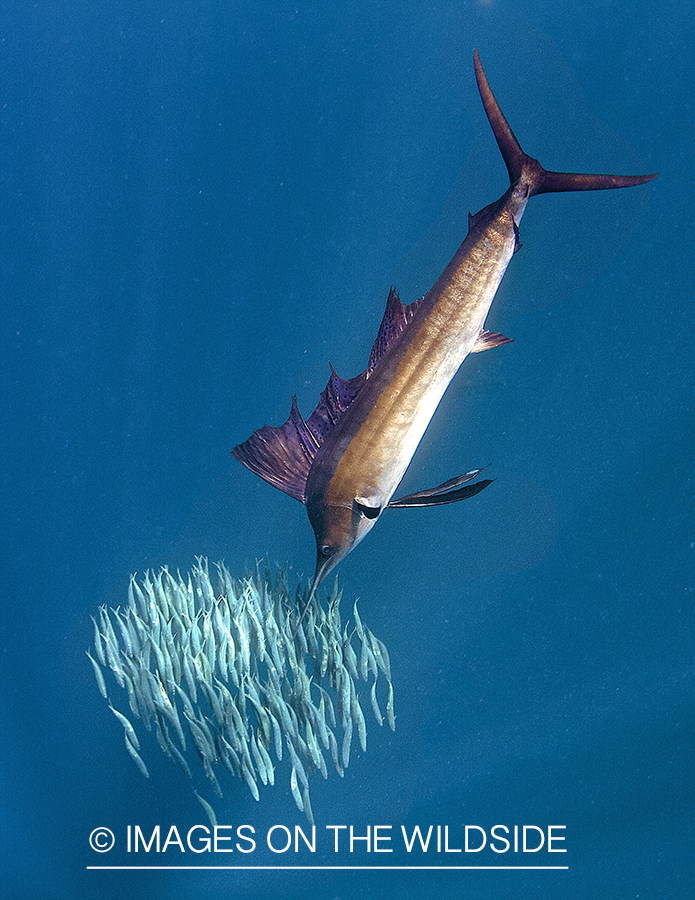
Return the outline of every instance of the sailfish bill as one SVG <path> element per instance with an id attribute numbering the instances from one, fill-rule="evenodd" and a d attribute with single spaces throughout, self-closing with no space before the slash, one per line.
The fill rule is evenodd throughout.
<path id="1" fill-rule="evenodd" d="M 404 306 L 394 288 L 389 293 L 386 309 L 365 370 L 354 378 L 344 379 L 333 370 L 313 414 L 304 420 L 293 397 L 289 418 L 282 426 L 264 426 L 230 452 L 235 458 L 271 484 L 305 504 L 316 537 L 317 560 L 309 604 L 322 580 L 371 530 L 384 509 L 440 505 L 468 498 L 492 483 L 488 480 L 467 484 L 481 472 L 479 468 L 432 488 L 391 500 L 448 384 L 468 354 L 507 344 L 510 338 L 484 330 L 485 318 L 509 262 L 519 246 L 519 224 L 530 197 L 540 193 L 611 189 L 636 186 L 651 181 L 657 175 L 623 176 L 549 172 L 521 149 L 490 88 L 478 55 L 474 53 L 475 74 L 483 105 L 509 174 L 510 186 L 500 198 L 470 217 L 468 234 L 433 287 L 422 298 Z"/>

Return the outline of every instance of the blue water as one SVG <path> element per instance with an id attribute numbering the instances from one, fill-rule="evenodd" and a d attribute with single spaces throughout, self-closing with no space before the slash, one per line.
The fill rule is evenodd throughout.
<path id="1" fill-rule="evenodd" d="M 71 898 L 348 897 L 683 898 L 693 897 L 693 443 L 692 157 L 693 16 L 682 3 L 437 2 L 265 3 L 219 0 L 147 4 L 98 0 L 88 3 L 4 3 L 0 15 L 0 88 L 2 492 L 0 894 L 9 900 Z M 522 223 L 521 241 L 487 323 L 515 343 L 469 359 L 453 382 L 407 474 L 403 491 L 417 490 L 482 464 L 496 481 L 475 499 L 441 509 L 392 511 L 337 570 L 349 605 L 359 595 L 363 618 L 389 646 L 396 689 L 397 732 L 369 725 L 368 752 L 355 752 L 344 779 L 313 780 L 318 852 L 272 854 L 264 841 L 272 824 L 303 825 L 284 777 L 256 803 L 241 784 L 228 783 L 219 822 L 254 827 L 259 847 L 251 854 L 126 854 L 126 826 L 185 830 L 206 820 L 184 777 L 162 757 L 151 734 L 143 749 L 152 777 L 145 782 L 125 753 L 121 730 L 98 693 L 85 654 L 97 605 L 125 603 L 129 573 L 166 564 L 186 570 L 200 553 L 240 574 L 258 558 L 290 562 L 293 577 L 314 571 L 313 536 L 303 508 L 232 461 L 228 450 L 262 424 L 285 421 L 293 393 L 308 416 L 333 364 L 346 377 L 363 369 L 392 283 L 407 303 L 429 288 L 466 232 L 466 216 L 502 194 L 507 177 L 475 89 L 471 55 L 476 45 L 501 104 L 526 151 L 554 169 L 662 174 L 653 185 L 628 191 L 534 198 Z M 449 826 L 450 849 L 461 848 L 464 826 L 564 826 L 566 853 L 405 853 L 400 828 Z M 92 871 L 87 866 L 106 865 L 563 865 L 568 869 L 401 871 Z M 326 825 L 391 826 L 391 854 L 334 846 Z M 114 830 L 118 844 L 109 855 L 92 852 L 88 835 L 100 825 Z"/>

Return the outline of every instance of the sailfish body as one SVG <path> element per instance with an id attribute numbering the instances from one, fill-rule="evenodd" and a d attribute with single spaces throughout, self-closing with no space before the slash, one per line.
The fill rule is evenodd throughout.
<path id="1" fill-rule="evenodd" d="M 470 497 L 491 483 L 485 480 L 469 484 L 482 470 L 474 470 L 438 486 L 397 500 L 391 500 L 446 388 L 468 354 L 509 342 L 509 338 L 483 330 L 486 316 L 505 271 L 519 243 L 519 224 L 530 196 L 544 192 L 609 189 L 639 185 L 657 177 L 592 175 L 549 172 L 522 151 L 491 92 L 476 50 L 475 73 L 484 107 L 510 175 L 510 186 L 501 198 L 470 217 L 467 237 L 427 295 L 406 307 L 392 288 L 366 371 L 347 381 L 332 371 L 315 412 L 304 421 L 293 398 L 290 416 L 282 427 L 265 426 L 231 451 L 234 457 L 272 484 L 305 504 L 316 537 L 317 561 L 311 596 L 327 573 L 367 534 L 385 508 L 443 504 Z"/>

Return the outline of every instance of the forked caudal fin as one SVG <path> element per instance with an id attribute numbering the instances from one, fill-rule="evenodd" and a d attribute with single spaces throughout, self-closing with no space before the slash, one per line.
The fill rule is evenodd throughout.
<path id="1" fill-rule="evenodd" d="M 538 161 L 524 153 L 501 110 L 491 90 L 483 69 L 477 49 L 474 53 L 475 74 L 482 101 L 496 140 L 508 170 L 511 186 L 521 181 L 527 185 L 527 196 L 550 192 L 557 192 L 612 189 L 641 185 L 655 179 L 658 173 L 641 176 L 623 176 L 553 172 L 545 170 Z"/>

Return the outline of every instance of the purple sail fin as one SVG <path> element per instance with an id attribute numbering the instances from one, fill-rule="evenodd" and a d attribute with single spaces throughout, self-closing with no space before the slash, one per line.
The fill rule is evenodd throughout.
<path id="1" fill-rule="evenodd" d="M 281 426 L 265 426 L 253 432 L 250 438 L 233 449 L 231 455 L 253 472 L 275 487 L 304 503 L 306 481 L 316 453 L 326 437 L 353 402 L 382 357 L 411 321 L 419 300 L 408 306 L 402 304 L 396 291 L 391 288 L 382 321 L 371 351 L 367 369 L 353 378 L 343 379 L 331 366 L 331 375 L 315 410 L 305 422 L 294 397 L 288 420 Z"/>
<path id="2" fill-rule="evenodd" d="M 275 487 L 303 503 L 306 481 L 314 456 L 320 444 L 300 414 L 295 396 L 292 401 L 291 411 L 288 420 L 281 426 L 265 426 L 253 432 L 250 438 L 238 445 L 231 451 L 231 455 L 253 472 Z"/>

